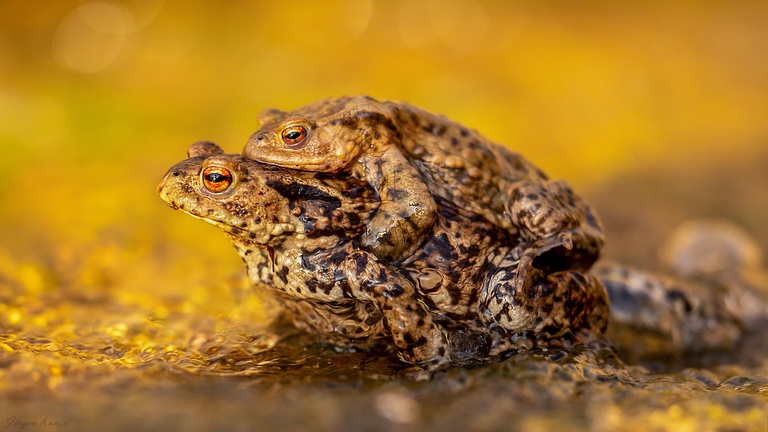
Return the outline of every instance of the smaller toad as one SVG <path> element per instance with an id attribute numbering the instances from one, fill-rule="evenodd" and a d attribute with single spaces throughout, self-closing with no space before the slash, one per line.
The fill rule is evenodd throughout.
<path id="1" fill-rule="evenodd" d="M 478 133 L 443 117 L 402 102 L 380 101 L 364 96 L 322 100 L 290 112 L 268 109 L 258 116 L 262 127 L 251 136 L 243 151 L 244 156 L 264 163 L 305 171 L 350 176 L 368 182 L 379 195 L 381 206 L 361 237 L 361 245 L 384 261 L 401 261 L 410 257 L 428 237 L 437 217 L 436 197 L 445 199 L 479 215 L 521 239 L 527 245 L 521 252 L 521 269 L 516 285 L 519 290 L 525 284 L 526 270 L 541 255 L 557 249 L 556 255 L 568 256 L 568 262 L 581 262 L 587 268 L 598 254 L 602 243 L 602 231 L 590 208 L 582 205 L 565 182 L 548 180 L 547 176 L 520 155 L 490 141 Z"/>

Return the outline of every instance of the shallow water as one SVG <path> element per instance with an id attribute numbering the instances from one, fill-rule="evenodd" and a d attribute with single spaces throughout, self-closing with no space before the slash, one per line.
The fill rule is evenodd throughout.
<path id="1" fill-rule="evenodd" d="M 223 356 L 215 355 L 160 355 L 135 367 L 97 365 L 85 358 L 71 361 L 69 350 L 56 352 L 27 345 L 22 352 L 6 358 L 3 370 L 12 385 L 4 390 L 5 412 L 18 419 L 35 421 L 44 416 L 63 422 L 72 430 L 136 430 L 169 427 L 180 430 L 426 430 L 539 430 L 543 427 L 570 430 L 723 430 L 761 430 L 766 421 L 766 380 L 763 367 L 719 366 L 708 370 L 686 369 L 670 374 L 654 374 L 641 367 L 623 366 L 608 348 L 598 344 L 567 353 L 528 353 L 514 356 L 502 362 L 471 368 L 457 368 L 429 377 L 405 370 L 397 363 L 369 353 L 340 354 L 315 344 L 303 348 L 288 342 L 286 346 L 258 354 L 243 352 L 251 346 L 229 347 Z"/>

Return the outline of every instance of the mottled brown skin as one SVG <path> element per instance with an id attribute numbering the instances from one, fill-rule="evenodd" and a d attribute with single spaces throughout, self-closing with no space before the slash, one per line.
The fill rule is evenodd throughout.
<path id="1" fill-rule="evenodd" d="M 366 226 L 376 219 L 384 202 L 371 186 L 353 176 L 336 176 L 281 169 L 235 155 L 223 155 L 220 149 L 207 143 L 197 143 L 188 151 L 191 157 L 170 169 L 157 190 L 168 205 L 214 224 L 227 233 L 246 264 L 251 281 L 275 290 L 297 325 L 340 345 L 368 346 L 379 341 L 393 341 L 402 360 L 426 367 L 492 356 L 520 347 L 521 341 L 543 341 L 566 336 L 576 338 L 603 333 L 608 313 L 606 291 L 597 279 L 580 270 L 584 263 L 569 266 L 561 255 L 543 255 L 540 267 L 529 266 L 523 288 L 515 286 L 522 261 L 518 252 L 532 242 L 521 232 L 503 228 L 463 204 L 436 194 L 434 198 L 436 218 L 425 240 L 404 260 L 384 260 L 362 246 Z M 212 167 L 232 174 L 229 187 L 214 194 L 206 187 L 205 174 Z"/>
<path id="2" fill-rule="evenodd" d="M 592 210 L 580 200 L 565 182 L 552 180 L 520 155 L 493 143 L 478 133 L 446 118 L 401 102 L 380 101 L 363 96 L 322 100 L 288 113 L 270 108 L 260 115 L 261 128 L 249 138 L 243 153 L 248 158 L 274 165 L 313 172 L 343 174 L 368 182 L 379 194 L 382 204 L 361 239 L 363 246 L 384 261 L 406 260 L 431 234 L 431 227 L 438 218 L 436 200 L 442 199 L 478 215 L 518 239 L 513 255 L 520 259 L 514 285 L 518 291 L 526 286 L 532 269 L 543 266 L 534 261 L 546 261 L 555 270 L 570 268 L 587 269 L 596 260 L 603 242 L 602 230 Z M 281 132 L 300 125 L 309 133 L 299 145 L 286 145 Z"/>

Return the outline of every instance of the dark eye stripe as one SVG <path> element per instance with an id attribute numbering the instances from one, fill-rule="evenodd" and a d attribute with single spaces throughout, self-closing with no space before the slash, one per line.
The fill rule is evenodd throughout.
<path id="1" fill-rule="evenodd" d="M 206 180 L 213 183 L 219 183 L 225 181 L 229 181 L 228 177 L 220 173 L 216 173 L 214 172 L 215 173 L 210 173 L 205 176 Z"/>

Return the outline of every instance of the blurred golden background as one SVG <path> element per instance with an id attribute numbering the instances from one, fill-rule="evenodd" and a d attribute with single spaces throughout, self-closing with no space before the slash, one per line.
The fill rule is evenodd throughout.
<path id="1" fill-rule="evenodd" d="M 86 236 L 103 229 L 163 232 L 184 223 L 184 230 L 205 231 L 162 208 L 152 189 L 164 170 L 183 156 L 189 142 L 211 139 L 232 152 L 239 152 L 256 125 L 256 114 L 265 107 L 294 108 L 322 97 L 364 93 L 380 98 L 399 99 L 445 114 L 528 156 L 553 176 L 568 179 L 581 187 L 607 181 L 618 172 L 665 163 L 690 169 L 703 159 L 745 158 L 768 142 L 768 6 L 763 2 L 639 2 L 628 4 L 451 0 L 391 1 L 353 0 L 323 3 L 295 0 L 276 2 L 235 1 L 215 4 L 201 1 L 56 1 L 42 6 L 32 1 L 10 0 L 0 3 L 0 166 L 6 174 L 0 205 L 4 233 L 0 244 L 14 247 L 14 255 L 38 254 L 37 243 Z"/>
<path id="2" fill-rule="evenodd" d="M 5 351 L 55 351 L 57 355 L 28 357 L 31 363 L 42 362 L 39 381 L 53 390 L 63 382 L 60 362 L 77 363 L 79 357 L 59 352 L 77 344 L 91 361 L 133 365 L 181 345 L 194 346 L 195 335 L 222 332 L 229 325 L 245 331 L 262 313 L 259 302 L 231 286 L 241 286 L 242 264 L 218 230 L 167 208 L 155 195 L 155 186 L 167 168 L 183 158 L 188 144 L 203 139 L 217 142 L 229 152 L 240 152 L 264 107 L 292 109 L 322 97 L 364 93 L 378 98 L 402 100 L 444 114 L 527 156 L 552 176 L 567 179 L 588 195 L 627 172 L 652 172 L 655 166 L 685 174 L 722 161 L 746 161 L 763 154 L 768 142 L 768 5 L 765 1 L 699 1 L 581 2 L 474 0 L 227 1 L 167 0 L 34 2 L 22 0 L 0 1 L 0 170 L 3 180 L 0 190 L 0 326 L 6 335 Z M 87 354 L 104 344 L 120 348 L 121 356 Z M 25 335 L 48 336 L 33 349 L 20 342 Z M 724 178 L 739 177 L 739 170 L 720 173 Z"/>

